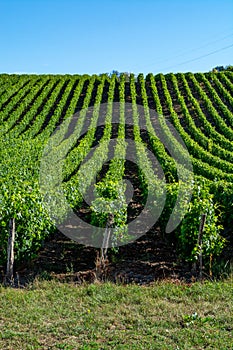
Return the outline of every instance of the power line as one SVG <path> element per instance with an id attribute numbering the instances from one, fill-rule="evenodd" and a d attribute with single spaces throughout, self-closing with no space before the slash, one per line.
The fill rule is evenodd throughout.
<path id="1" fill-rule="evenodd" d="M 190 50 L 188 50 L 182 53 L 180 53 L 176 55 L 171 55 L 170 57 L 163 59 L 155 60 L 149 64 L 143 66 L 143 69 L 147 67 L 152 66 L 155 64 L 162 62 L 166 62 L 172 59 L 184 56 L 189 53 L 191 53 L 200 50 L 218 42 L 226 39 L 233 36 L 233 33 L 226 35 L 220 38 L 209 42 L 204 45 L 198 47 Z M 141 68 L 142 70 L 142 67 Z"/>
<path id="2" fill-rule="evenodd" d="M 169 69 L 178 66 L 192 62 L 209 56 L 222 51 L 230 48 L 233 47 L 233 44 L 226 46 L 222 48 L 218 49 L 207 54 L 202 55 L 193 59 L 192 59 L 179 63 L 178 64 L 163 68 L 163 70 Z"/>

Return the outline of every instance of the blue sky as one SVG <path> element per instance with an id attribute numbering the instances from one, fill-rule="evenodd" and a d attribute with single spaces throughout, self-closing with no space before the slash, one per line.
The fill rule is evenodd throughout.
<path id="1" fill-rule="evenodd" d="M 0 0 L 0 12 L 1 16 L 0 29 L 0 73 L 45 73 L 96 74 L 117 70 L 121 72 L 148 73 L 188 71 L 210 71 L 214 66 L 233 64 L 233 0 L 196 0 L 191 2 L 180 0 L 125 0 L 98 0 L 75 0 Z"/>

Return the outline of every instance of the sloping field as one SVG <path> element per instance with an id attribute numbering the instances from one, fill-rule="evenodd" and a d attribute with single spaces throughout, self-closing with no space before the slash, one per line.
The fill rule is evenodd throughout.
<path id="1" fill-rule="evenodd" d="M 113 215 L 115 228 L 114 233 L 110 240 L 109 247 L 121 245 L 139 237 L 148 230 L 159 226 L 168 239 L 178 242 L 178 246 L 185 259 L 195 260 L 198 248 L 197 243 L 200 215 L 206 214 L 206 228 L 203 238 L 203 252 L 208 258 L 220 252 L 227 239 L 231 239 L 233 184 L 233 73 L 225 71 L 216 73 L 185 73 L 162 75 L 126 75 L 116 76 L 100 75 L 0 75 L 0 150 L 1 154 L 0 181 L 0 240 L 2 248 L 0 252 L 0 262 L 5 264 L 9 220 L 15 217 L 16 229 L 16 256 L 18 260 L 33 257 L 44 241 L 55 229 L 48 207 L 49 200 L 45 201 L 41 189 L 49 180 L 51 173 L 49 167 L 41 169 L 41 160 L 46 158 L 45 152 L 47 143 L 58 126 L 65 121 L 66 132 L 63 136 L 62 141 L 75 137 L 62 165 L 62 190 L 69 204 L 84 221 L 96 227 L 100 238 L 85 242 L 85 231 L 77 235 L 81 242 L 100 247 L 103 239 L 102 234 L 109 222 L 109 214 Z M 147 205 L 148 194 L 152 192 L 158 200 L 153 204 L 157 207 L 162 203 L 155 220 L 147 226 L 140 226 L 140 221 L 136 221 L 135 230 L 140 229 L 133 235 L 128 225 L 134 222 Z M 177 167 L 187 164 L 179 159 L 188 154 L 191 166 L 190 171 L 193 186 L 190 191 L 190 178 L 181 178 Z M 95 180 L 99 197 L 88 203 L 83 199 Z M 184 202 L 176 207 L 176 215 L 169 227 L 175 230 L 167 230 L 179 193 L 179 189 L 182 184 Z M 181 144 L 177 144 L 171 128 L 166 129 L 166 125 L 172 125 L 184 141 L 187 149 Z M 130 139 L 135 143 L 135 163 L 127 154 Z M 108 154 L 111 140 L 115 139 L 115 143 L 110 159 Z M 166 143 L 156 129 L 156 125 L 166 134 Z M 165 184 L 166 198 L 160 192 L 160 187 Z M 150 158 L 151 152 L 157 160 L 156 165 Z M 162 175 L 161 179 L 156 175 L 161 166 Z M 131 180 L 131 187 L 121 179 Z M 179 219 L 187 212 L 181 225 Z M 84 160 L 91 154 L 89 160 L 83 165 Z M 69 120 L 76 113 L 77 118 Z M 60 143 L 52 145 L 59 148 Z M 53 200 L 57 200 L 56 194 Z"/>

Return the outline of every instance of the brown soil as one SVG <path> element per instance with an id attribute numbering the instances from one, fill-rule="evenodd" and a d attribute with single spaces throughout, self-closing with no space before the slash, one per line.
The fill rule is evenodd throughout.
<path id="1" fill-rule="evenodd" d="M 126 283 L 149 284 L 154 281 L 159 279 L 170 278 L 177 280 L 181 280 L 190 281 L 194 278 L 193 274 L 189 271 L 189 267 L 179 263 L 174 246 L 166 241 L 161 235 L 160 230 L 153 230 L 148 233 L 133 243 L 120 247 L 118 253 L 109 252 L 105 270 L 98 273 L 96 266 L 99 250 L 91 247 L 86 247 L 81 245 L 58 232 L 45 243 L 43 249 L 39 252 L 38 257 L 28 264 L 15 267 L 15 286 L 23 286 L 37 278 L 54 279 L 64 282 L 72 282 L 80 284 L 84 282 L 93 282 L 97 279 L 104 281 L 111 281 L 117 283 Z"/>
<path id="2" fill-rule="evenodd" d="M 58 232 L 46 242 L 36 258 L 28 264 L 24 264 L 15 267 L 15 272 L 14 287 L 24 287 L 38 278 L 43 279 L 53 279 L 63 282 L 68 282 L 77 284 L 88 283 L 92 283 L 96 281 L 108 281 L 125 284 L 132 283 L 143 285 L 148 285 L 158 280 L 169 279 L 176 283 L 189 283 L 198 280 L 198 273 L 193 270 L 190 265 L 180 261 L 176 253 L 175 246 L 167 241 L 162 235 L 160 229 L 153 229 L 133 243 L 120 247 L 118 253 L 108 252 L 108 259 L 104 270 L 98 270 L 98 263 L 99 249 L 83 246 L 69 239 L 69 238 Z M 232 251 L 232 245 L 227 246 L 222 255 L 222 259 L 226 262 L 233 264 Z M 0 282 L 4 282 L 4 274 L 2 270 L 2 277 Z M 211 278 L 204 271 L 204 278 Z"/>

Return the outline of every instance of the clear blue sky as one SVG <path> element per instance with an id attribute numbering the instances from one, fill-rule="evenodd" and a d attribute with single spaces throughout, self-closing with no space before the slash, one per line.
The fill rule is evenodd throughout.
<path id="1" fill-rule="evenodd" d="M 215 66 L 233 64 L 233 46 L 226 48 L 233 44 L 233 0 L 196 0 L 192 1 L 174 0 L 102 0 L 98 1 L 92 0 L 0 0 L 0 73 L 7 73 L 69 73 L 73 74 L 110 72 L 114 70 L 138 73 L 181 71 L 208 71 Z"/>

